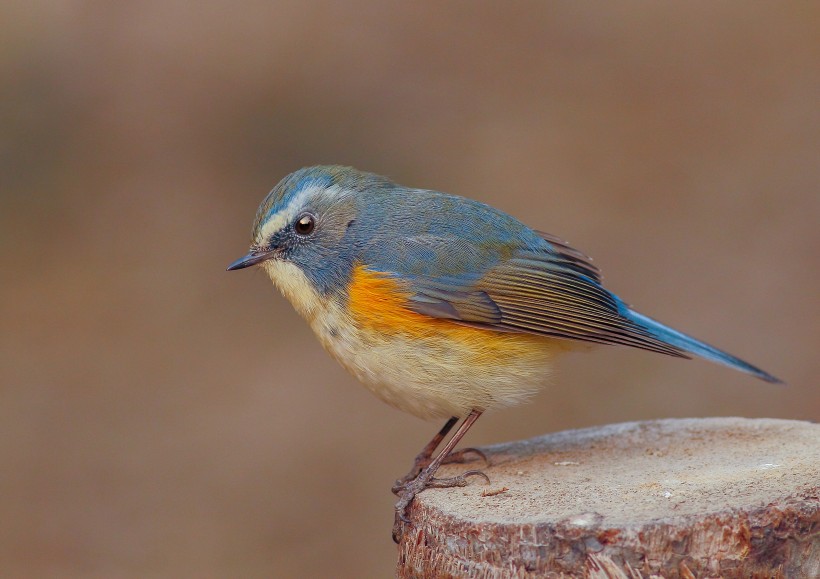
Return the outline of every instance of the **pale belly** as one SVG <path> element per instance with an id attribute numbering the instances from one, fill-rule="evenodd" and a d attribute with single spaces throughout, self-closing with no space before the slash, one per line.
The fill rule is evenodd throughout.
<path id="1" fill-rule="evenodd" d="M 394 407 L 423 418 L 464 417 L 473 409 L 484 410 L 515 405 L 527 401 L 540 387 L 549 375 L 554 350 L 544 343 L 537 349 L 528 344 L 522 348 L 520 343 L 506 350 L 506 355 L 482 354 L 479 345 L 456 342 L 446 336 L 431 334 L 422 339 L 416 336 L 378 336 L 352 328 L 330 334 L 314 327 L 321 342 L 334 358 L 379 398 Z"/>
<path id="2" fill-rule="evenodd" d="M 554 354 L 567 348 L 567 342 L 525 334 L 505 333 L 463 327 L 452 323 L 420 333 L 395 331 L 389 334 L 371 331 L 358 325 L 338 303 L 319 299 L 304 275 L 293 265 L 274 262 L 266 268 L 275 283 L 309 324 L 327 351 L 374 394 L 388 404 L 422 418 L 463 417 L 474 409 L 482 410 L 519 404 L 530 398 L 548 378 Z"/>

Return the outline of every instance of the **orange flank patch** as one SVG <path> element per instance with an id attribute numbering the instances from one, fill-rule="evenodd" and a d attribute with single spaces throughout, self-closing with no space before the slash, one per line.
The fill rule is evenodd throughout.
<path id="1" fill-rule="evenodd" d="M 564 349 L 564 345 L 546 337 L 522 333 L 498 332 L 459 324 L 450 320 L 435 318 L 412 311 L 405 306 L 411 294 L 401 281 L 381 272 L 370 270 L 361 264 L 354 268 L 352 279 L 348 289 L 349 299 L 349 312 L 357 326 L 372 336 L 389 340 L 393 338 L 410 338 L 430 345 L 434 342 L 441 346 L 458 349 L 476 362 L 488 363 L 499 362 L 510 356 L 515 357 L 537 355 L 543 356 L 546 350 Z"/>
<path id="2" fill-rule="evenodd" d="M 400 281 L 386 274 L 368 269 L 362 265 L 357 265 L 354 269 L 348 291 L 350 312 L 359 327 L 391 335 L 399 333 L 416 334 L 429 332 L 428 324 L 440 321 L 414 312 L 404 307 L 411 294 L 402 285 Z"/>

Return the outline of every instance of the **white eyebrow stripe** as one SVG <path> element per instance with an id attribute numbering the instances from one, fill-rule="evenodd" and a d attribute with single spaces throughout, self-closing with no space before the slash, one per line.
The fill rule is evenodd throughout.
<path id="1" fill-rule="evenodd" d="M 296 194 L 287 206 L 268 218 L 260 229 L 256 237 L 255 242 L 257 245 L 261 245 L 273 235 L 284 228 L 295 218 L 297 213 L 303 208 L 306 199 L 316 194 L 320 194 L 327 199 L 333 199 L 343 193 L 344 189 L 336 185 L 328 187 L 320 185 L 313 185 L 304 188 Z"/>
<path id="2" fill-rule="evenodd" d="M 289 223 L 290 219 L 288 212 L 289 208 L 285 208 L 267 220 L 258 232 L 255 241 L 255 243 L 258 247 L 263 245 L 264 240 L 269 239 L 273 234 L 282 229 Z"/>

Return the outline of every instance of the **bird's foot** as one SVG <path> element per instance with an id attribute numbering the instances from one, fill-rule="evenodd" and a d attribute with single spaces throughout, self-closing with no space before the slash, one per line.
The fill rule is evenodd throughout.
<path id="1" fill-rule="evenodd" d="M 469 477 L 478 476 L 483 478 L 489 485 L 490 479 L 484 472 L 477 470 L 469 470 L 457 476 L 445 478 L 436 478 L 432 475 L 436 472 L 429 468 L 424 468 L 415 478 L 402 485 L 397 491 L 394 485 L 394 492 L 400 497 L 395 506 L 395 516 L 392 537 L 397 544 L 401 537 L 404 524 L 411 522 L 407 516 L 407 509 L 417 494 L 428 488 L 443 488 L 462 487 L 469 484 Z M 466 451 L 475 449 L 464 449 Z"/>
<path id="2" fill-rule="evenodd" d="M 444 460 L 442 464 L 462 464 L 476 459 L 473 459 L 466 458 L 466 456 L 471 454 L 474 455 L 485 462 L 485 464 L 489 466 L 489 460 L 484 452 L 479 449 L 472 447 L 468 447 L 451 452 Z"/>
<path id="3" fill-rule="evenodd" d="M 420 474 L 432 461 L 432 453 L 427 453 L 424 451 L 415 457 L 413 466 L 409 472 L 401 478 L 396 480 L 390 490 L 395 494 L 399 495 L 407 484 L 418 478 Z M 442 464 L 462 464 L 476 459 L 467 457 L 471 454 L 484 461 L 485 464 L 489 466 L 489 461 L 484 452 L 476 448 L 470 447 L 451 452 L 443 461 Z M 431 484 L 426 488 L 432 488 Z"/>

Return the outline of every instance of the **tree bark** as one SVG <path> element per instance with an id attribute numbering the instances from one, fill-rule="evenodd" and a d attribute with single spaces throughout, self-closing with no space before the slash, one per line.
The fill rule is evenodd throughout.
<path id="1" fill-rule="evenodd" d="M 717 418 L 709 419 L 681 419 L 621 424 L 552 434 L 532 439 L 483 448 L 491 464 L 484 470 L 493 482 L 489 485 L 476 482 L 461 488 L 425 490 L 413 501 L 399 546 L 397 577 L 482 577 L 503 578 L 556 577 L 632 578 L 755 577 L 819 578 L 820 570 L 820 425 L 806 422 L 768 419 Z M 451 476 L 466 468 L 463 464 L 443 467 L 438 476 Z"/>

